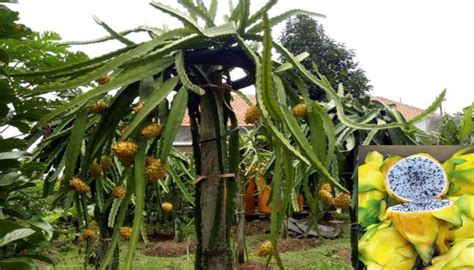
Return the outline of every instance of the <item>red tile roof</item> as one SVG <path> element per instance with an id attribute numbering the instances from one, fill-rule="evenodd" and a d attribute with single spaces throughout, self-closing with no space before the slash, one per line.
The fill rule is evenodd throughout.
<path id="1" fill-rule="evenodd" d="M 370 99 L 375 100 L 387 105 L 394 104 L 399 112 L 400 112 L 407 121 L 410 120 L 419 114 L 424 110 L 413 106 L 412 106 L 399 102 L 382 97 L 376 96 L 372 96 Z"/>
<path id="2" fill-rule="evenodd" d="M 422 109 L 399 102 L 385 98 L 376 96 L 372 96 L 371 99 L 375 100 L 388 105 L 393 103 L 396 107 L 405 118 L 406 120 L 410 120 L 423 111 Z M 244 122 L 244 118 L 246 110 L 249 106 L 240 96 L 234 95 L 231 103 L 232 107 L 236 114 L 238 121 L 238 126 L 250 126 Z M 190 126 L 189 117 L 186 111 L 185 117 L 182 122 L 182 126 Z M 246 96 L 254 105 L 256 102 L 255 96 Z"/>
<path id="3" fill-rule="evenodd" d="M 241 126 L 252 126 L 245 123 L 244 119 L 246 110 L 249 106 L 245 101 L 245 100 L 240 97 L 236 95 L 233 95 L 233 100 L 231 101 L 231 105 L 236 115 L 238 121 L 238 125 Z M 186 112 L 185 117 L 182 122 L 182 126 L 189 126 L 190 124 L 189 117 L 187 111 Z M 255 96 L 247 96 L 247 97 L 252 104 L 256 104 L 256 100 Z"/>

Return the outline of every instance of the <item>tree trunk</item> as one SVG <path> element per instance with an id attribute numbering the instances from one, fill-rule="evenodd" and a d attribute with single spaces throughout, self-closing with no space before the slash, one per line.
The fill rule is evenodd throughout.
<path id="1" fill-rule="evenodd" d="M 219 150 L 219 142 L 216 138 L 219 131 L 216 127 L 220 127 L 215 123 L 219 120 L 215 118 L 215 109 L 222 111 L 222 104 L 216 104 L 214 94 L 208 90 L 206 94 L 202 96 L 200 104 L 201 114 L 200 139 L 202 143 L 200 148 L 201 162 L 201 175 L 206 176 L 200 183 L 200 223 L 198 228 L 201 232 L 201 239 L 200 252 L 202 257 L 200 269 L 213 270 L 231 269 L 231 260 L 229 256 L 229 252 L 230 248 L 226 242 L 226 218 L 224 198 L 224 194 L 225 181 L 220 177 L 215 176 L 221 174 L 220 168 L 222 165 Z M 221 125 L 224 123 L 217 123 Z"/>
<path id="2" fill-rule="evenodd" d="M 97 248 L 95 264 L 95 268 L 98 269 L 106 253 L 110 243 L 110 239 L 113 233 L 113 229 L 108 227 L 108 215 L 105 213 L 101 213 L 97 206 L 94 210 L 94 216 L 97 223 L 99 227 L 99 232 L 100 236 L 99 241 Z M 117 246 L 114 251 L 112 262 L 108 265 L 107 269 L 110 270 L 114 269 L 118 269 L 119 265 L 119 251 Z"/>

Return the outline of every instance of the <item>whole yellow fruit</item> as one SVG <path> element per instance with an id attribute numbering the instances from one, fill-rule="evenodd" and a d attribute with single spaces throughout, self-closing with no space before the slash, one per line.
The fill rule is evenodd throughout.
<path id="1" fill-rule="evenodd" d="M 172 204 L 168 202 L 163 202 L 161 206 L 163 211 L 167 213 L 169 213 L 173 211 L 173 204 Z"/>

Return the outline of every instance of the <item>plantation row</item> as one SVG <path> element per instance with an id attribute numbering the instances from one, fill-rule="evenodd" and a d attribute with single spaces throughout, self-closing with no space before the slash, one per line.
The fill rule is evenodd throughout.
<path id="1" fill-rule="evenodd" d="M 344 230 L 328 221 L 349 215 L 350 235 L 346 250 L 352 252 L 352 266 L 358 263 L 357 233 L 378 222 L 382 201 L 380 185 L 359 190 L 359 207 L 361 192 L 371 192 L 369 198 L 377 198 L 377 215 L 370 202 L 365 213 L 359 208 L 359 228 L 356 216 L 358 145 L 469 143 L 471 139 L 473 106 L 466 108 L 461 122 L 444 129 L 453 139 L 427 134 L 414 126 L 439 107 L 446 94 L 444 90 L 425 111 L 407 121 L 395 107 L 371 100 L 365 93 L 356 94 L 324 76 L 307 52 L 291 52 L 272 37 L 272 27 L 296 15 L 322 16 L 316 13 L 300 10 L 290 10 L 274 17 L 267 16 L 277 1 L 270 0 L 254 12 L 250 12 L 250 0 L 240 0 L 219 26 L 216 22 L 218 1 L 178 1 L 185 11 L 157 2 L 150 3 L 154 8 L 179 20 L 183 26 L 174 30 L 143 26 L 118 33 L 102 21 L 96 20 L 110 35 L 102 38 L 72 44 L 91 44 L 117 39 L 123 46 L 119 49 L 92 59 L 79 52 L 71 53 L 55 33 L 37 34 L 18 22 L 18 14 L 0 4 L 2 14 L 0 40 L 2 44 L 0 74 L 0 127 L 3 131 L 0 140 L 0 269 L 38 269 L 61 259 L 63 253 L 52 257 L 43 255 L 65 243 L 72 243 L 82 259 L 82 268 L 111 269 L 136 269 L 147 244 L 155 242 L 180 247 L 189 260 L 192 252 L 194 269 L 229 269 L 251 262 L 248 256 L 262 256 L 260 266 L 272 264 L 281 269 L 293 267 L 285 262 L 282 250 L 287 252 L 293 217 L 304 216 L 305 227 L 298 233 L 319 235 L 317 243 L 336 252 L 333 243 L 342 244 L 336 240 L 323 240 L 321 236 L 332 234 L 319 228 L 338 228 L 337 237 Z M 240 89 L 255 86 L 256 103 L 246 100 L 248 107 L 244 117 L 247 127 L 240 127 L 232 101 L 237 96 L 247 99 Z M 179 152 L 174 143 L 184 117 L 189 119 L 192 142 L 192 156 Z M 255 237 L 247 234 L 246 213 L 250 216 L 267 215 L 270 219 L 266 232 Z M 320 262 L 319 267 L 349 268 L 349 262 L 340 262 L 328 252 Z M 128 34 L 145 31 L 151 38 L 143 43 L 135 43 Z M 19 130 L 14 137 L 4 137 L 3 132 L 9 128 Z M 236 79 L 231 71 L 242 68 L 246 76 Z M 246 241 L 259 243 L 250 247 Z"/>

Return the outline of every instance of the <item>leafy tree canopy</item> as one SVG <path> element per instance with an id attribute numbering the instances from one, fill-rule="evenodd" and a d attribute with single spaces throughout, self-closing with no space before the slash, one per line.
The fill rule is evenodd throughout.
<path id="1" fill-rule="evenodd" d="M 369 83 L 369 80 L 362 69 L 358 67 L 358 62 L 354 61 L 355 54 L 353 50 L 349 49 L 343 44 L 337 42 L 328 36 L 325 32 L 322 25 L 318 24 L 318 22 L 310 17 L 303 15 L 298 15 L 287 20 L 285 28 L 280 37 L 280 43 L 295 55 L 305 52 L 307 52 L 311 55 L 301 63 L 310 71 L 312 68 L 312 62 L 316 63 L 320 73 L 325 75 L 336 90 L 339 83 L 342 83 L 348 93 L 356 97 L 363 95 L 370 91 L 372 87 Z M 324 91 L 318 86 L 313 85 L 309 88 L 312 99 L 321 100 L 326 96 Z"/>
<path id="2" fill-rule="evenodd" d="M 53 265 L 51 258 L 42 255 L 38 248 L 44 243 L 53 239 L 54 229 L 45 219 L 45 199 L 39 199 L 39 188 L 37 179 L 42 178 L 42 171 L 48 170 L 42 162 L 33 161 L 32 155 L 25 151 L 42 135 L 41 130 L 30 134 L 30 126 L 60 102 L 64 101 L 67 97 L 58 95 L 59 101 L 51 102 L 42 97 L 27 97 L 20 94 L 30 91 L 36 85 L 52 79 L 28 82 L 23 79 L 9 75 L 16 72 L 33 72 L 53 67 L 59 65 L 87 59 L 84 54 L 68 52 L 66 47 L 55 46 L 54 41 L 59 40 L 59 35 L 52 33 L 39 34 L 32 31 L 27 27 L 18 23 L 18 13 L 13 11 L 6 6 L 0 4 L 0 188 L 0 203 L 1 207 L 0 224 L 0 244 L 2 248 L 0 255 L 0 269 L 38 269 L 36 259 Z M 18 128 L 20 134 L 14 137 L 4 138 L 5 131 L 11 127 Z M 0 2 L 15 2 L 6 0 Z"/>
<path id="3" fill-rule="evenodd" d="M 11 27 L 13 32 L 10 36 L 0 39 L 1 54 L 3 55 L 3 63 L 0 63 L 0 86 L 2 91 L 0 105 L 0 126 L 10 125 L 15 127 L 23 133 L 27 133 L 32 122 L 39 120 L 40 117 L 65 100 L 77 96 L 79 89 L 71 89 L 57 95 L 58 99 L 46 99 L 43 97 L 25 97 L 19 94 L 30 90 L 38 84 L 46 83 L 55 78 L 48 77 L 37 80 L 30 80 L 27 82 L 19 77 L 10 77 L 9 79 L 1 73 L 6 75 L 16 72 L 35 72 L 77 62 L 86 60 L 87 56 L 81 52 L 70 52 L 68 46 L 55 44 L 60 38 L 59 34 L 52 32 L 48 32 L 40 33 L 31 31 L 30 29 L 20 24 Z M 9 108 L 7 104 L 11 105 Z"/>

